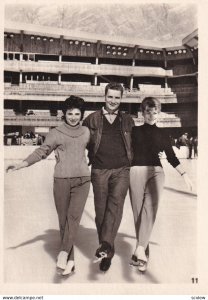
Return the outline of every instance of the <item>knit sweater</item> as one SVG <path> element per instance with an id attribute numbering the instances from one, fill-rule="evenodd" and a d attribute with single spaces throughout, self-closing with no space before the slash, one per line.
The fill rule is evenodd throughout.
<path id="1" fill-rule="evenodd" d="M 68 178 L 75 177 L 90 176 L 90 172 L 88 167 L 86 158 L 85 153 L 86 146 L 89 141 L 90 133 L 88 128 L 80 125 L 73 127 L 65 123 L 58 127 L 51 130 L 46 137 L 44 143 L 25 159 L 29 166 L 45 158 L 54 150 L 55 154 L 56 162 L 54 173 L 54 177 L 61 178 Z"/>
<path id="2" fill-rule="evenodd" d="M 168 161 L 174 168 L 180 164 L 180 162 L 176 156 L 173 149 L 171 144 L 170 139 L 164 132 L 162 128 L 158 128 L 155 123 L 153 126 L 146 123 L 143 125 L 134 127 L 132 133 L 132 139 L 133 157 L 132 166 L 162 166 L 158 154 L 164 150 Z"/>
<path id="3" fill-rule="evenodd" d="M 127 155 L 124 142 L 122 136 L 120 125 L 119 117 L 117 115 L 115 119 L 111 125 L 105 116 L 103 119 L 103 127 L 101 139 L 99 147 L 97 152 L 92 163 L 92 167 L 96 169 L 115 169 L 130 165 Z"/>

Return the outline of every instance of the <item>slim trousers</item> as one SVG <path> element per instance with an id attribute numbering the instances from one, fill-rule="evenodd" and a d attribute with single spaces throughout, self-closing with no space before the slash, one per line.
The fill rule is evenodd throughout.
<path id="1" fill-rule="evenodd" d="M 99 243 L 105 241 L 109 243 L 114 248 L 114 241 L 122 218 L 124 201 L 129 187 L 129 175 L 130 167 L 124 167 L 116 169 L 92 169 L 92 182 L 94 195 L 95 215 L 95 220 L 99 241 Z"/>
<path id="2" fill-rule="evenodd" d="M 146 249 L 150 238 L 153 227 L 155 221 L 158 208 L 159 200 L 161 196 L 164 184 L 164 180 L 165 178 L 163 168 L 159 166 L 135 166 L 131 167 L 130 174 L 130 198 L 133 212 L 136 234 L 138 245 L 142 246 Z"/>
<path id="3" fill-rule="evenodd" d="M 63 178 L 54 178 L 54 196 L 55 204 L 58 216 L 60 232 L 61 240 L 61 251 L 65 251 L 69 253 L 69 257 L 72 261 L 74 258 L 74 251 L 73 247 L 78 228 L 84 208 L 88 195 L 90 187 L 90 177 L 86 176 L 87 177 Z"/>

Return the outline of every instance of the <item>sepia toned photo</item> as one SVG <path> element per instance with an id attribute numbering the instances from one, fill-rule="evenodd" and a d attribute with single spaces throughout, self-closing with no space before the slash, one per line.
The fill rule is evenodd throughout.
<path id="1" fill-rule="evenodd" d="M 176 284 L 179 288 L 186 284 L 192 290 L 200 284 L 198 252 L 199 247 L 198 202 L 198 137 L 199 133 L 198 118 L 198 4 L 194 2 L 162 2 L 116 1 L 103 3 L 74 1 L 44 2 L 4 1 L 3 79 L 2 138 L 4 157 L 3 251 L 2 284 L 21 285 L 25 292 L 28 285 L 33 286 L 56 284 L 56 288 L 68 294 L 99 293 L 143 294 L 145 290 L 151 294 L 154 289 L 162 285 L 172 289 Z M 54 285 L 50 290 L 46 288 L 48 294 L 53 293 Z M 117 283 L 117 292 L 112 288 Z"/>

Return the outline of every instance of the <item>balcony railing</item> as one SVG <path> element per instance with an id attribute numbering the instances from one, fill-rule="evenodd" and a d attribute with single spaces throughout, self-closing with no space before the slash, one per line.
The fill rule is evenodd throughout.
<path id="1" fill-rule="evenodd" d="M 93 86 L 89 84 L 76 83 L 78 84 L 65 83 L 57 84 L 59 83 L 42 82 L 34 81 L 31 83 L 21 83 L 18 85 L 12 85 L 5 82 L 4 91 L 5 98 L 10 98 L 18 96 L 27 99 L 27 97 L 33 96 L 33 98 L 38 100 L 38 96 L 53 97 L 55 98 L 60 97 L 64 98 L 71 94 L 78 95 L 85 97 L 89 97 L 90 98 L 85 100 L 92 102 L 100 102 L 103 98 L 103 102 L 104 101 L 105 87 L 106 84 L 98 86 Z M 150 87 L 149 89 L 147 84 L 146 87 L 141 89 L 131 89 L 133 90 L 124 89 L 123 102 L 127 102 L 138 103 L 146 96 L 154 96 L 159 98 L 162 103 L 177 103 L 176 95 L 172 93 L 170 89 L 155 86 L 155 88 Z M 97 96 L 102 99 L 92 98 Z"/>
<path id="2" fill-rule="evenodd" d="M 4 61 L 4 65 L 5 71 L 18 72 L 22 71 L 23 72 L 40 72 L 57 74 L 60 72 L 64 74 L 76 74 L 95 75 L 93 74 L 102 75 L 129 76 L 133 75 L 136 76 L 150 76 L 163 77 L 167 76 L 171 77 L 173 74 L 172 70 L 166 70 L 162 68 L 158 67 L 125 66 L 105 64 L 96 65 L 96 64 L 85 63 L 63 62 L 46 62 L 40 61 L 42 62 L 20 61 Z"/>
<path id="3" fill-rule="evenodd" d="M 43 126 L 54 127 L 59 125 L 63 122 L 61 118 L 62 117 L 56 116 L 58 117 L 50 116 L 51 117 L 44 116 L 46 117 L 40 116 L 4 116 L 4 124 L 6 125 L 25 126 Z"/>
<path id="4" fill-rule="evenodd" d="M 5 125 L 9 125 L 32 126 L 56 126 L 60 125 L 63 121 L 60 113 L 56 116 L 33 115 L 28 116 L 14 115 L 8 115 L 6 111 L 4 117 L 4 123 Z M 162 113 L 158 120 L 158 126 L 161 127 L 181 127 L 183 121 L 183 125 L 185 122 L 187 126 L 195 126 L 196 124 L 196 120 L 190 119 L 190 117 L 187 112 L 184 112 L 184 114 L 181 114 L 180 117 L 174 114 Z M 140 125 L 144 122 L 143 118 L 140 113 L 138 113 L 138 117 L 134 117 L 134 120 L 136 125 Z M 88 115 L 86 113 L 85 117 Z"/>

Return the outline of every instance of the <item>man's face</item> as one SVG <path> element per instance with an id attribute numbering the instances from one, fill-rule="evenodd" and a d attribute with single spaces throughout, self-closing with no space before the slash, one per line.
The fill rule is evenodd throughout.
<path id="1" fill-rule="evenodd" d="M 115 90 L 109 89 L 105 97 L 106 106 L 106 110 L 110 112 L 112 112 L 116 111 L 119 107 L 122 97 L 121 96 L 121 91 L 117 90 Z"/>

